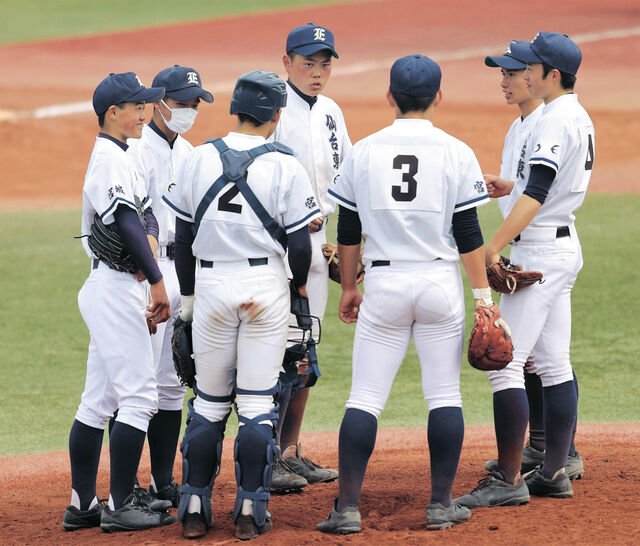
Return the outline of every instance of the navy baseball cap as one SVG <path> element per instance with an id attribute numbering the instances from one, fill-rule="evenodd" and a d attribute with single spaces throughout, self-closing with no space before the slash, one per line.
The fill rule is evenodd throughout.
<path id="1" fill-rule="evenodd" d="M 435 96 L 440 88 L 441 78 L 441 70 L 437 63 L 425 56 L 418 54 L 403 57 L 395 61 L 390 72 L 390 88 L 393 92 L 415 97 L 430 97 Z"/>
<path id="2" fill-rule="evenodd" d="M 202 88 L 200 74 L 192 68 L 175 65 L 159 72 L 155 77 L 152 83 L 152 87 L 164 87 L 166 96 L 179 101 L 189 101 L 196 98 L 201 98 L 206 102 L 210 103 L 214 100 L 212 94 Z"/>
<path id="3" fill-rule="evenodd" d="M 565 34 L 550 32 L 540 31 L 529 44 L 528 47 L 518 59 L 529 64 L 540 63 L 544 63 L 562 72 L 574 75 L 576 74 L 580 65 L 582 58 L 582 54 L 578 46 Z"/>
<path id="4" fill-rule="evenodd" d="M 529 42 L 514 40 L 510 42 L 510 45 L 502 56 L 489 56 L 485 57 L 485 65 L 491 67 L 499 67 L 508 70 L 522 70 L 526 68 L 526 64 L 518 59 L 524 55 L 529 48 Z"/>
<path id="5" fill-rule="evenodd" d="M 133 72 L 125 73 L 110 73 L 109 76 L 102 80 L 95 90 L 93 96 L 93 108 L 97 115 L 105 113 L 111 105 L 116 105 L 127 102 L 158 102 L 164 95 L 164 89 L 155 87 L 145 88 L 138 76 Z"/>
<path id="6" fill-rule="evenodd" d="M 311 55 L 317 52 L 325 49 L 329 50 L 333 57 L 338 58 L 338 54 L 335 50 L 333 33 L 326 28 L 312 23 L 307 24 L 296 28 L 289 33 L 286 43 L 286 53 L 294 52 L 301 55 Z"/>

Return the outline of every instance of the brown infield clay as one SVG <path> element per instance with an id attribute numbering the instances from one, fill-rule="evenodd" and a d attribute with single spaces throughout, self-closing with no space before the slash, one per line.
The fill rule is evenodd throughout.
<path id="1" fill-rule="evenodd" d="M 429 464 L 425 429 L 383 429 L 378 432 L 377 444 L 369 465 L 360 504 L 363 532 L 349 537 L 328 535 L 315 531 L 315 525 L 327 516 L 338 489 L 337 483 L 310 485 L 300 494 L 272 495 L 269 507 L 274 523 L 273 530 L 257 539 L 256 543 L 284 545 L 321 543 L 338 544 L 545 544 L 633 544 L 640 529 L 638 515 L 640 508 L 638 459 L 640 455 L 640 424 L 579 424 L 577 445 L 584 461 L 585 473 L 582 479 L 573 482 L 573 499 L 534 498 L 525 506 L 475 509 L 470 521 L 444 531 L 426 531 L 425 510 L 429 500 Z M 180 523 L 153 530 L 108 535 L 95 528 L 66 533 L 61 526 L 62 515 L 70 497 L 70 472 L 67 452 L 57 452 L 0 459 L 0 543 L 5 544 L 175 544 L 184 542 Z M 200 542 L 210 544 L 234 543 L 232 516 L 235 488 L 232 456 L 233 438 L 226 438 L 224 446 L 222 468 L 214 486 L 213 505 L 214 526 Z M 467 427 L 459 469 L 453 492 L 456 497 L 468 492 L 484 474 L 484 460 L 495 457 L 495 442 L 492 426 Z M 303 434 L 305 454 L 322 464 L 337 468 L 337 432 Z M 104 450 L 98 479 L 98 495 L 108 495 L 108 452 Z M 149 475 L 148 456 L 145 452 L 139 475 L 145 485 Z M 181 471 L 179 461 L 174 468 L 176 479 L 180 480 Z"/>

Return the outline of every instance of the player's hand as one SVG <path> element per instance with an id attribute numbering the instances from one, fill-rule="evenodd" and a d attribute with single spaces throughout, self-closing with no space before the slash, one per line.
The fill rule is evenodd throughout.
<path id="1" fill-rule="evenodd" d="M 170 304 L 166 292 L 163 279 L 150 286 L 150 291 L 151 303 L 146 307 L 147 311 L 146 315 L 148 324 L 151 323 L 152 326 L 157 326 L 157 324 L 167 321 L 171 315 Z"/>
<path id="2" fill-rule="evenodd" d="M 483 174 L 484 178 L 488 191 L 488 195 L 492 198 L 496 198 L 504 196 L 510 194 L 513 188 L 514 182 L 503 179 L 498 176 L 490 174 Z"/>
<path id="3" fill-rule="evenodd" d="M 306 285 L 304 285 L 296 288 L 299 294 L 303 297 L 309 298 L 308 297 L 308 293 L 306 289 Z"/>
<path id="4" fill-rule="evenodd" d="M 146 276 L 145 275 L 140 268 L 134 273 L 134 277 L 138 282 L 142 282 L 146 280 Z"/>
<path id="5" fill-rule="evenodd" d="M 363 297 L 359 290 L 355 288 L 344 290 L 343 289 L 339 305 L 339 318 L 344 322 L 348 324 L 357 322 L 359 310 Z"/>
<path id="6" fill-rule="evenodd" d="M 489 245 L 485 249 L 485 263 L 488 267 L 500 261 L 500 256 L 499 252 L 494 251 Z"/>
<path id="7" fill-rule="evenodd" d="M 323 224 L 324 220 L 321 218 L 316 218 L 309 223 L 309 229 L 311 233 L 315 232 L 320 230 Z"/>
<path id="8" fill-rule="evenodd" d="M 157 325 L 153 323 L 150 317 L 146 317 L 147 325 L 149 332 L 152 335 L 156 333 L 157 331 Z"/>

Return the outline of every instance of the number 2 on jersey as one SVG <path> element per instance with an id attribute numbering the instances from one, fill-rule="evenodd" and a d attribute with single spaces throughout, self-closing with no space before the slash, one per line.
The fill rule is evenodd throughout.
<path id="1" fill-rule="evenodd" d="M 238 195 L 239 191 L 238 187 L 234 183 L 231 188 L 221 195 L 218 201 L 218 210 L 223 211 L 231 212 L 232 213 L 241 214 L 242 210 L 242 204 L 231 203 L 231 200 Z"/>

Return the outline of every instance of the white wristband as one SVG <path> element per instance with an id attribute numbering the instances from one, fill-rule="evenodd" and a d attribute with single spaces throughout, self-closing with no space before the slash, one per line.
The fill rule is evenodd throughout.
<path id="1" fill-rule="evenodd" d="M 193 312 L 195 297 L 195 295 L 188 295 L 190 296 L 181 295 L 180 299 L 181 303 L 181 308 L 179 313 L 179 317 L 186 322 L 192 321 L 193 316 Z"/>
<path id="2" fill-rule="evenodd" d="M 492 300 L 491 290 L 488 286 L 487 288 L 473 288 L 472 290 L 473 296 L 475 301 L 481 300 L 481 305 L 490 305 L 493 303 Z"/>

